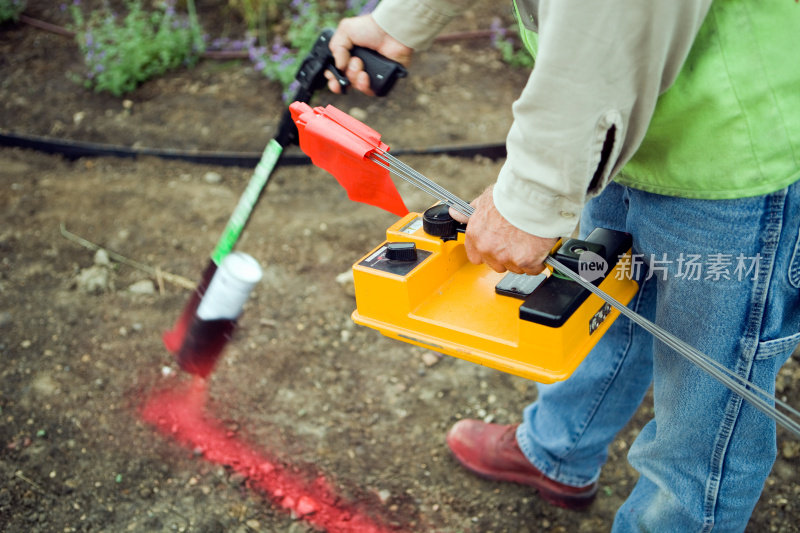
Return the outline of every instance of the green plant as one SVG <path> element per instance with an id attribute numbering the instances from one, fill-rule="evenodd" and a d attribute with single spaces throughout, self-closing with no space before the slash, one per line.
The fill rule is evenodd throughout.
<path id="1" fill-rule="evenodd" d="M 190 66 L 196 62 L 205 47 L 193 0 L 186 0 L 188 15 L 177 15 L 173 1 L 163 1 L 155 11 L 144 11 L 140 1 L 128 1 L 126 16 L 118 15 L 108 10 L 95 11 L 85 20 L 79 6 L 79 0 L 74 0 L 70 9 L 76 28 L 77 39 L 86 64 L 84 85 L 99 91 L 106 91 L 119 96 L 134 89 L 141 82 L 183 65 Z"/>
<path id="2" fill-rule="evenodd" d="M 27 3 L 27 0 L 0 0 L 0 23 L 4 22 L 8 20 L 16 21 L 25 8 Z"/>
<path id="3" fill-rule="evenodd" d="M 498 49 L 504 62 L 514 67 L 531 68 L 534 66 L 534 59 L 526 48 L 507 35 L 507 30 L 502 24 L 499 18 L 495 18 L 491 24 L 493 46 Z"/>
<path id="4" fill-rule="evenodd" d="M 249 54 L 255 69 L 263 74 L 268 78 L 281 84 L 284 90 L 283 96 L 285 101 L 293 95 L 295 88 L 295 74 L 301 62 L 309 52 L 322 29 L 326 27 L 335 26 L 341 17 L 371 11 L 377 2 L 373 0 L 348 0 L 344 12 L 324 11 L 316 0 L 292 0 L 288 8 L 289 22 L 284 38 L 276 37 L 269 48 L 252 43 L 249 49 Z"/>
<path id="5" fill-rule="evenodd" d="M 257 36 L 261 42 L 266 42 L 267 36 L 272 26 L 278 21 L 288 5 L 289 0 L 229 0 L 229 6 L 240 15 L 246 24 L 249 32 Z"/>

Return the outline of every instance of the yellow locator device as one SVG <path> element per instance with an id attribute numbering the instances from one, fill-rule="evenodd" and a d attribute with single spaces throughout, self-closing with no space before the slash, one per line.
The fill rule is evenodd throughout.
<path id="1" fill-rule="evenodd" d="M 377 330 L 386 336 L 539 382 L 548 383 L 568 378 L 620 313 L 581 285 L 548 271 L 536 276 L 497 273 L 487 266 L 471 264 L 466 257 L 463 227 L 449 216 L 447 206 L 439 204 L 422 213 L 410 213 L 388 228 L 386 240 L 353 265 L 357 309 L 351 314 L 354 322 Z M 627 304 L 639 288 L 629 275 L 631 235 L 598 227 L 584 240 L 571 239 L 557 244 L 551 253 L 562 263 L 622 303 Z"/>

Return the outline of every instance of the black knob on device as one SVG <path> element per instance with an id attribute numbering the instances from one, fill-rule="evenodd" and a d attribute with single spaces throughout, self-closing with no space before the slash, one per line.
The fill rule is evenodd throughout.
<path id="1" fill-rule="evenodd" d="M 409 242 L 397 242 L 395 243 L 388 243 L 385 257 L 389 260 L 411 262 L 417 260 L 417 251 L 415 243 Z"/>
<path id="2" fill-rule="evenodd" d="M 438 204 L 426 210 L 423 215 L 423 230 L 430 235 L 440 237 L 446 240 L 456 238 L 457 234 L 458 222 L 449 215 L 449 206 L 442 204 Z"/>

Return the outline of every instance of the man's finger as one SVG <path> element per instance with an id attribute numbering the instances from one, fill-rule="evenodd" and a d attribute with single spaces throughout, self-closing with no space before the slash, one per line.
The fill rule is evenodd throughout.
<path id="1" fill-rule="evenodd" d="M 345 71 L 351 56 L 350 51 L 354 45 L 345 31 L 336 31 L 330 41 L 329 48 L 333 56 L 335 66 L 340 70 Z"/>
<path id="2" fill-rule="evenodd" d="M 545 269 L 544 265 L 539 265 L 536 267 L 526 267 L 519 272 L 516 273 L 521 273 L 531 275 L 535 275 L 539 274 L 545 270 Z"/>
<path id="3" fill-rule="evenodd" d="M 470 239 L 465 239 L 465 251 L 468 259 L 471 263 L 476 264 L 480 264 L 483 260 L 481 254 L 477 250 Z"/>
<path id="4" fill-rule="evenodd" d="M 359 57 L 351 56 L 348 62 L 345 74 L 353 87 L 357 90 L 369 95 L 375 95 L 371 88 L 370 79 L 368 74 L 364 69 L 364 63 Z"/>
<path id="5" fill-rule="evenodd" d="M 364 64 L 361 58 L 355 56 L 351 56 L 347 63 L 347 67 L 346 72 L 351 73 L 356 73 L 360 72 L 364 70 Z"/>
<path id="6" fill-rule="evenodd" d="M 339 94 L 341 93 L 341 86 L 339 82 L 332 73 L 325 70 L 324 75 L 327 80 L 327 87 L 332 93 Z"/>
<path id="7" fill-rule="evenodd" d="M 464 224 L 468 222 L 469 218 L 465 215 L 456 210 L 452 207 L 449 208 L 449 213 L 452 218 L 458 222 Z"/>
<path id="8" fill-rule="evenodd" d="M 504 265 L 494 260 L 495 259 L 484 258 L 484 262 L 491 268 L 498 273 L 502 273 L 508 270 Z"/>

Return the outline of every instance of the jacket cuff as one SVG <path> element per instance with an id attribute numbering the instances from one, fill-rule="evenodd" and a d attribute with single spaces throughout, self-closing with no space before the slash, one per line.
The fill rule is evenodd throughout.
<path id="1" fill-rule="evenodd" d="M 579 223 L 583 204 L 552 192 L 534 182 L 515 176 L 508 162 L 502 168 L 493 191 L 493 198 L 496 209 L 510 224 L 530 234 L 545 238 L 558 238 L 572 235 Z"/>

